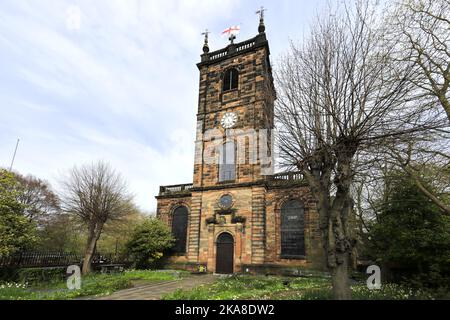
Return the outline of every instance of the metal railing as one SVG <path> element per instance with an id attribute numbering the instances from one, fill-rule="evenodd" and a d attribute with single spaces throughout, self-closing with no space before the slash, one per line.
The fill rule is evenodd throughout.
<path id="1" fill-rule="evenodd" d="M 81 264 L 84 255 L 78 253 L 66 252 L 35 251 L 29 251 L 27 252 L 18 252 L 11 255 L 0 257 L 0 268 L 10 267 L 19 268 L 52 267 L 59 267 L 68 266 L 74 264 Z M 115 254 L 109 253 L 104 254 L 102 253 L 94 253 L 92 264 L 95 265 L 105 263 L 117 263 L 119 260 Z"/>

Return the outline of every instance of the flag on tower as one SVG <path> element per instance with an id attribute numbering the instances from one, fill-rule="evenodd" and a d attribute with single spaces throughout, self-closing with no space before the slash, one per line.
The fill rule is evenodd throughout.
<path id="1" fill-rule="evenodd" d="M 239 34 L 240 28 L 240 26 L 232 26 L 226 29 L 222 32 L 222 35 L 226 35 L 228 36 L 235 35 Z"/>

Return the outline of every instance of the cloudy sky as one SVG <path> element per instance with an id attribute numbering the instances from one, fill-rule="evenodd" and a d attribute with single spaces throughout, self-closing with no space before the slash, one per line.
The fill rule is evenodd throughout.
<path id="1" fill-rule="evenodd" d="M 273 64 L 288 46 L 290 39 L 300 40 L 314 16 L 324 6 L 324 1 L 293 0 L 289 1 L 234 1 L 107 0 L 86 1 L 14 0 L 1 0 L 0 5 L 0 167 L 9 167 L 17 139 L 21 138 L 13 169 L 24 174 L 31 174 L 48 181 L 57 189 L 57 182 L 65 171 L 73 166 L 99 160 L 106 160 L 125 177 L 140 207 L 147 212 L 155 211 L 158 186 L 192 182 L 195 121 L 198 86 L 198 72 L 196 65 L 200 58 L 203 40 L 200 34 L 207 27 L 210 31 L 210 48 L 215 51 L 227 45 L 227 39 L 220 36 L 221 31 L 231 25 L 241 24 L 240 42 L 257 34 L 258 18 L 254 13 L 260 5 L 266 6 L 266 31 L 270 44 Z"/>

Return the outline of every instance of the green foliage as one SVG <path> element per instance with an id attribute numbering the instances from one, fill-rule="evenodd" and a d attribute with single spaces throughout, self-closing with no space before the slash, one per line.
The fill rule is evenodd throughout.
<path id="1" fill-rule="evenodd" d="M 179 275 L 178 273 L 143 270 L 138 271 L 134 270 L 130 270 L 120 274 L 105 274 L 93 273 L 82 277 L 81 286 L 81 290 L 69 290 L 67 289 L 65 280 L 53 280 L 41 282 L 29 283 L 28 282 L 16 283 L 8 282 L 0 283 L 0 300 L 40 300 L 71 299 L 86 296 L 96 296 L 109 295 L 116 291 L 132 287 L 134 280 L 156 281 L 167 280 L 175 280 Z"/>
<path id="2" fill-rule="evenodd" d="M 150 280 L 152 281 L 173 280 L 181 276 L 186 273 L 185 271 L 167 270 L 152 270 L 154 271 L 146 270 L 126 270 L 122 275 L 123 278 L 130 280 Z"/>
<path id="3" fill-rule="evenodd" d="M 145 220 L 145 216 L 143 213 L 136 209 L 136 211 L 129 214 L 122 219 L 118 220 L 112 220 L 107 222 L 104 227 L 102 234 L 99 239 L 97 243 L 97 251 L 104 252 L 117 253 L 119 257 L 125 257 L 127 252 L 126 243 L 130 240 L 130 236 L 133 232 L 136 227 Z"/>
<path id="4" fill-rule="evenodd" d="M 434 299 L 434 295 L 432 293 L 397 284 L 391 284 L 385 284 L 381 286 L 381 289 L 377 290 L 369 290 L 365 284 L 357 285 L 352 287 L 352 299 L 359 300 L 427 300 Z"/>
<path id="5" fill-rule="evenodd" d="M 448 280 L 450 261 L 450 217 L 443 215 L 439 209 L 420 192 L 413 182 L 403 176 L 395 175 L 394 185 L 387 201 L 383 204 L 377 220 L 371 228 L 369 236 L 368 253 L 378 263 L 391 267 L 397 274 L 401 274 L 411 285 L 426 286 L 434 286 L 449 285 Z M 447 275 L 447 283 L 443 282 Z"/>
<path id="6" fill-rule="evenodd" d="M 23 268 L 18 270 L 18 282 L 23 283 L 36 284 L 44 282 L 56 282 L 61 281 L 65 279 L 66 273 L 66 267 L 55 267 L 53 268 Z"/>
<path id="7" fill-rule="evenodd" d="M 190 290 L 179 290 L 165 296 L 164 299 L 171 300 L 187 299 L 192 300 L 250 299 L 317 300 L 325 300 L 332 299 L 332 292 L 330 279 L 321 277 L 295 278 L 252 276 L 234 276 L 218 279 L 214 284 L 202 285 Z M 32 283 L 28 282 L 17 283 L 7 282 L 0 283 L 0 300 L 11 299 L 11 300 L 26 299 L 36 300 L 41 299 L 71 299 L 86 296 L 96 296 L 107 295 L 119 290 L 132 287 L 134 281 L 152 281 L 173 280 L 183 275 L 183 272 L 171 271 L 130 270 L 120 274 L 103 274 L 95 273 L 82 277 L 81 290 L 67 290 L 65 280 L 53 280 Z M 356 285 L 352 286 L 352 298 L 358 300 L 403 300 L 449 298 L 448 292 L 434 292 L 414 289 L 409 287 L 396 284 L 382 284 L 381 290 L 368 290 L 364 282 Z"/>
<path id="8" fill-rule="evenodd" d="M 36 240 L 35 233 L 35 225 L 28 219 L 24 215 L 25 206 L 23 205 L 17 200 L 21 191 L 13 174 L 3 169 L 0 169 L 0 257 L 9 255 L 17 251 L 31 247 Z"/>
<path id="9" fill-rule="evenodd" d="M 147 268 L 153 266 L 157 261 L 163 257 L 163 252 L 172 247 L 175 241 L 169 228 L 161 221 L 155 218 L 148 218 L 134 229 L 130 240 L 126 243 L 127 250 L 136 268 L 140 269 L 143 268 Z"/>
<path id="10" fill-rule="evenodd" d="M 58 214 L 52 216 L 41 224 L 41 228 L 37 232 L 38 238 L 35 249 L 39 251 L 71 252 L 81 253 L 81 251 L 85 246 L 86 240 L 79 223 L 76 222 L 70 215 L 64 214 Z"/>
<path id="11" fill-rule="evenodd" d="M 440 295 L 422 290 L 418 290 L 396 284 L 388 284 L 382 285 L 381 289 L 375 290 L 369 290 L 365 284 L 358 284 L 351 287 L 351 296 L 353 300 L 427 300 L 441 297 Z M 304 290 L 288 291 L 282 295 L 274 295 L 268 297 L 271 299 L 280 299 L 278 298 L 297 300 L 333 300 L 333 294 L 331 286 L 326 287 L 315 287 Z"/>
<path id="12" fill-rule="evenodd" d="M 53 192 L 49 183 L 31 175 L 24 176 L 19 173 L 15 172 L 13 174 L 17 184 L 17 188 L 19 191 L 17 198 L 18 202 L 25 206 L 25 216 L 35 223 L 40 227 L 42 222 L 44 222 L 53 216 L 61 212 L 61 210 L 58 196 Z"/>
<path id="13" fill-rule="evenodd" d="M 329 279 L 323 278 L 301 278 L 289 279 L 278 277 L 248 276 L 235 276 L 221 279 L 212 284 L 203 285 L 190 290 L 186 290 L 180 289 L 163 297 L 165 300 L 220 300 L 227 299 L 231 300 L 242 299 L 272 299 L 274 294 L 282 295 L 291 292 L 295 292 L 299 290 L 305 290 L 324 286 L 329 284 Z"/>
<path id="14" fill-rule="evenodd" d="M 251 299 L 264 300 L 329 300 L 333 299 L 332 287 L 329 278 L 320 277 L 296 278 L 271 277 L 255 276 L 235 276 L 233 277 L 219 279 L 215 283 L 201 286 L 188 290 L 179 289 L 173 293 L 165 295 L 162 299 L 171 300 L 220 300 L 224 299 L 241 300 Z M 448 292 L 445 296 L 438 292 L 434 292 L 414 289 L 409 287 L 396 284 L 383 284 L 380 290 L 369 290 L 365 283 L 360 283 L 351 287 L 352 293 L 352 299 L 359 300 L 408 300 L 423 299 L 448 298 Z"/>

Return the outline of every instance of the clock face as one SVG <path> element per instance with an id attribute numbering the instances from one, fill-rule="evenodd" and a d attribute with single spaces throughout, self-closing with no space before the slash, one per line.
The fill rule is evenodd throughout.
<path id="1" fill-rule="evenodd" d="M 232 128 L 236 123 L 237 121 L 237 115 L 234 113 L 232 112 L 228 112 L 224 114 L 221 121 L 221 125 L 226 129 Z"/>

